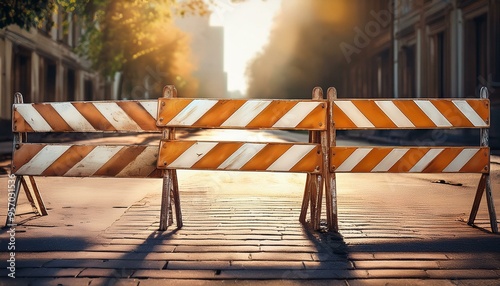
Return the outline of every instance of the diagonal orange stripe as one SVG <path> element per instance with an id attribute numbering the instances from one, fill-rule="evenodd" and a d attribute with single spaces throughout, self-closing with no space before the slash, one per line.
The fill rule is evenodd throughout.
<path id="1" fill-rule="evenodd" d="M 403 113 L 415 126 L 417 128 L 432 128 L 436 126 L 433 122 L 418 106 L 413 100 L 394 100 L 393 102 Z"/>
<path id="2" fill-rule="evenodd" d="M 296 101 L 292 101 L 274 100 L 257 116 L 247 125 L 247 128 L 270 128 L 284 115 L 292 108 L 298 103 Z"/>
<path id="3" fill-rule="evenodd" d="M 333 118 L 334 128 L 337 129 L 356 129 L 357 127 L 350 119 L 338 106 L 334 104 L 333 111 Z"/>
<path id="4" fill-rule="evenodd" d="M 192 169 L 204 169 L 217 170 L 218 165 L 219 166 L 228 158 L 241 147 L 245 143 L 235 142 L 220 142 L 197 162 L 192 166 Z"/>
<path id="5" fill-rule="evenodd" d="M 82 115 L 96 130 L 101 131 L 117 131 L 110 123 L 99 111 L 91 102 L 73 102 L 72 104 Z"/>
<path id="6" fill-rule="evenodd" d="M 312 150 L 307 154 L 295 165 L 290 169 L 290 172 L 321 172 L 322 168 L 321 154 L 320 145 Z"/>
<path id="7" fill-rule="evenodd" d="M 73 130 L 58 113 L 53 107 L 51 104 L 40 103 L 38 104 L 33 104 L 33 106 L 53 129 L 53 132 L 55 132 L 73 131 Z"/>
<path id="8" fill-rule="evenodd" d="M 422 172 L 423 173 L 439 173 L 443 171 L 458 155 L 463 149 L 461 148 L 445 148 L 441 153 L 434 158 Z"/>
<path id="9" fill-rule="evenodd" d="M 462 113 L 453 103 L 452 101 L 444 100 L 432 100 L 431 102 L 452 125 L 458 127 L 475 127 Z"/>
<path id="10" fill-rule="evenodd" d="M 482 147 L 474 156 L 464 165 L 460 171 L 460 172 L 469 173 L 488 173 L 489 171 L 490 156 L 490 151 L 488 147 Z"/>
<path id="11" fill-rule="evenodd" d="M 243 100 L 219 100 L 210 110 L 193 124 L 194 126 L 199 127 L 215 127 L 220 126 L 237 110 L 247 101 Z"/>
<path id="12" fill-rule="evenodd" d="M 157 124 L 160 126 L 164 126 L 167 124 L 176 116 L 186 107 L 193 101 L 193 99 L 171 98 L 160 98 L 158 101 L 159 106 L 158 107 L 158 120 Z"/>
<path id="13" fill-rule="evenodd" d="M 476 112 L 485 122 L 489 122 L 490 111 L 489 106 L 490 103 L 488 99 L 484 99 L 478 100 L 468 99 L 470 100 L 466 100 L 469 104 Z"/>
<path id="14" fill-rule="evenodd" d="M 143 107 L 139 102 L 135 101 L 118 101 L 117 104 L 131 119 L 139 125 L 142 130 L 147 131 L 156 131 L 159 129 L 156 125 L 156 119 L 151 116 Z"/>
<path id="15" fill-rule="evenodd" d="M 93 150 L 96 146 L 85 146 L 76 145 L 72 146 L 50 165 L 47 169 L 42 172 L 41 176 L 62 176 L 70 170 L 73 166 L 79 162 Z"/>
<path id="16" fill-rule="evenodd" d="M 25 144 L 20 144 L 20 145 L 19 149 L 15 149 L 13 155 L 12 169 L 13 173 L 14 173 L 27 163 L 39 152 L 48 144 L 33 144 L 27 143 Z"/>
<path id="17" fill-rule="evenodd" d="M 162 140 L 160 144 L 158 160 L 157 164 L 157 168 L 163 169 L 167 166 L 173 162 L 189 148 L 197 142 L 195 141 L 166 141 Z"/>
<path id="18" fill-rule="evenodd" d="M 370 172 L 389 154 L 392 149 L 393 148 L 373 148 L 352 170 L 352 172 Z"/>
<path id="19" fill-rule="evenodd" d="M 377 128 L 393 128 L 397 127 L 383 111 L 376 105 L 375 101 L 371 100 L 353 100 L 352 102 L 369 121 Z"/>
<path id="20" fill-rule="evenodd" d="M 121 149 L 98 170 L 92 176 L 115 176 L 138 156 L 146 149 L 145 145 L 140 146 L 136 146 L 132 145 L 133 146 L 126 146 Z"/>
<path id="21" fill-rule="evenodd" d="M 402 156 L 402 157 L 394 166 L 390 168 L 388 172 L 393 173 L 401 173 L 408 172 L 411 168 L 415 166 L 418 161 L 431 149 L 429 148 L 410 148 L 406 154 Z"/>
<path id="22" fill-rule="evenodd" d="M 18 111 L 14 110 L 12 117 L 12 126 L 13 132 L 33 132 L 34 130 L 32 128 L 26 121 L 23 117 Z"/>
<path id="23" fill-rule="evenodd" d="M 331 167 L 333 171 L 345 161 L 352 153 L 356 151 L 357 147 L 332 147 L 330 152 L 331 152 Z"/>
<path id="24" fill-rule="evenodd" d="M 326 103 L 322 103 L 324 104 L 320 104 L 315 108 L 297 125 L 297 129 L 317 129 L 326 130 L 327 126 L 327 112 Z"/>
<path id="25" fill-rule="evenodd" d="M 242 165 L 241 170 L 250 171 L 254 171 L 265 170 L 271 165 L 293 145 L 290 144 L 268 144 L 261 150 L 251 159 L 243 166 Z"/>

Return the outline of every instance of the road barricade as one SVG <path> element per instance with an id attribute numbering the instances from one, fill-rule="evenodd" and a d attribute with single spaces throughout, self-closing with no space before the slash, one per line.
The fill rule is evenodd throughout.
<path id="1" fill-rule="evenodd" d="M 326 227 L 332 231 L 338 231 L 336 173 L 477 173 L 481 175 L 468 223 L 473 225 L 482 196 L 486 194 L 492 232 L 498 232 L 497 219 L 492 197 L 490 177 L 490 150 L 488 146 L 488 132 L 490 117 L 490 107 L 486 88 L 481 89 L 481 99 L 338 99 L 335 88 L 329 88 L 326 100 L 320 87 L 313 88 L 311 100 L 203 99 L 178 98 L 175 86 L 165 86 L 162 97 L 157 100 L 84 102 L 24 103 L 21 94 L 16 94 L 12 115 L 14 138 L 12 173 L 16 175 L 14 207 L 22 185 L 31 204 L 40 215 L 47 215 L 46 209 L 33 176 L 145 178 L 163 178 L 159 230 L 165 230 L 173 221 L 174 212 L 178 229 L 183 226 L 177 169 L 204 170 L 290 172 L 307 174 L 299 222 L 305 223 L 308 211 L 312 227 L 320 229 L 322 201 L 325 196 L 326 214 Z M 336 146 L 336 130 L 415 129 L 450 129 L 473 128 L 480 130 L 480 146 L 394 146 Z M 176 138 L 176 128 L 199 129 L 284 130 L 300 130 L 309 132 L 309 142 L 273 142 L 180 140 Z M 162 133 L 159 145 L 117 144 L 60 144 L 27 142 L 27 134 L 40 132 Z M 13 217 L 8 215 L 6 225 Z M 26 175 L 32 187 L 28 187 Z"/>
<path id="2" fill-rule="evenodd" d="M 480 138 L 478 138 L 478 146 L 462 146 L 458 147 L 440 146 L 399 146 L 395 147 L 379 146 L 362 146 L 338 147 L 334 144 L 330 146 L 330 171 L 337 173 L 477 173 L 481 175 L 468 223 L 471 226 L 474 222 L 482 196 L 485 190 L 492 232 L 498 232 L 498 228 L 495 209 L 492 196 L 490 179 L 490 150 L 488 146 L 488 134 L 490 119 L 490 105 L 486 88 L 482 88 L 480 99 L 463 98 L 443 99 L 341 99 L 333 101 L 333 123 L 335 130 L 408 129 L 440 129 L 473 128 L 480 129 Z M 328 93 L 335 93 L 335 89 L 331 88 Z M 334 202 L 334 210 L 336 214 L 336 202 Z"/>
<path id="3" fill-rule="evenodd" d="M 72 143 L 64 144 L 27 142 L 27 134 L 40 133 L 60 133 L 64 132 L 83 133 L 132 133 L 130 134 L 161 132 L 156 126 L 157 100 L 129 101 L 61 102 L 39 103 L 23 103 L 22 95 L 18 92 L 15 96 L 12 113 L 12 123 L 14 135 L 13 150 L 13 156 L 11 168 L 12 173 L 16 175 L 14 210 L 17 203 L 17 199 L 22 186 L 30 203 L 35 211 L 41 215 L 47 215 L 47 211 L 35 180 L 33 176 L 88 177 L 144 178 L 161 178 L 162 174 L 156 167 L 158 149 L 157 145 L 113 144 L 84 144 Z M 7 224 L 13 220 L 13 215 L 7 216 Z M 31 184 L 31 189 L 28 185 L 26 176 Z"/>
<path id="4" fill-rule="evenodd" d="M 254 100 L 232 99 L 193 99 L 177 98 L 176 89 L 172 86 L 167 86 L 164 91 L 164 97 L 158 100 L 158 111 L 157 126 L 163 130 L 164 136 L 160 143 L 157 168 L 164 171 L 164 199 L 161 214 L 166 216 L 170 214 L 169 192 L 176 201 L 180 201 L 176 170 L 180 169 L 203 170 L 252 171 L 308 173 L 302 210 L 299 220 L 305 222 L 307 212 L 310 205 L 311 222 L 319 226 L 320 209 L 321 203 L 316 201 L 320 196 L 323 171 L 328 169 L 327 165 L 329 153 L 327 144 L 330 101 L 323 99 L 322 89 L 318 88 L 313 89 L 311 100 Z M 309 130 L 309 142 L 299 143 L 203 141 L 185 140 L 177 140 L 175 136 L 175 128 L 190 128 L 262 130 Z M 182 218 L 177 214 L 177 225 L 182 227 Z M 159 223 L 169 221 L 170 217 L 163 217 Z M 176 205 L 176 209 L 180 210 L 180 205 Z"/>

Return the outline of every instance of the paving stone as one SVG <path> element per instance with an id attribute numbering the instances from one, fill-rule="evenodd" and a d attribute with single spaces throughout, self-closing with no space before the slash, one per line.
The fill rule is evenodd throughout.
<path id="1" fill-rule="evenodd" d="M 351 280 L 347 280 L 348 286 L 377 286 L 381 285 L 388 286 L 399 286 L 403 285 L 422 286 L 456 286 L 455 282 L 448 280 L 442 280 L 420 279 L 410 279 L 402 278 L 400 279 L 373 279 Z"/>
<path id="2" fill-rule="evenodd" d="M 230 269 L 233 270 L 249 269 L 254 270 L 264 270 L 268 269 L 281 270 L 290 270 L 305 269 L 304 263 L 299 261 L 232 261 L 231 264 Z"/>
<path id="3" fill-rule="evenodd" d="M 216 271 L 208 270 L 138 270 L 131 276 L 134 278 L 144 279 L 145 278 L 159 278 L 178 279 L 182 279 L 186 278 L 193 279 L 219 279 L 216 277 Z"/>
<path id="4" fill-rule="evenodd" d="M 83 268 L 22 268 L 16 270 L 16 277 L 72 277 L 76 277 L 79 273 L 83 271 Z"/>
<path id="5" fill-rule="evenodd" d="M 369 260 L 367 261 L 354 261 L 354 267 L 357 269 L 440 269 L 438 261 L 426 260 Z"/>
<path id="6" fill-rule="evenodd" d="M 166 264 L 166 269 L 173 270 L 214 270 L 227 269 L 231 268 L 231 261 L 169 261 L 167 265 Z"/>
<path id="7" fill-rule="evenodd" d="M 437 279 L 483 279 L 500 278 L 497 272 L 493 270 L 471 269 L 454 269 L 450 270 L 446 269 L 447 270 L 428 270 L 426 271 L 430 278 Z"/>
<path id="8" fill-rule="evenodd" d="M 161 269 L 165 266 L 166 262 L 164 261 L 140 260 L 124 260 L 120 259 L 112 260 L 81 259 L 59 259 L 48 262 L 44 267 L 49 268 L 61 268 L 65 267 L 70 268 L 102 268 L 139 269 Z"/>
<path id="9" fill-rule="evenodd" d="M 424 270 L 410 269 L 367 269 L 369 278 L 402 278 L 400 277 L 409 278 L 427 278 L 430 276 Z"/>

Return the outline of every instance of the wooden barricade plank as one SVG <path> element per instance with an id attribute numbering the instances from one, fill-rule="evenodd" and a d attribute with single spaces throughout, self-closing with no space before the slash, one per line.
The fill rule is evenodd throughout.
<path id="1" fill-rule="evenodd" d="M 325 101 L 298 100 L 246 100 L 230 99 L 224 100 L 208 99 L 159 98 L 158 119 L 157 126 L 162 127 L 210 128 L 237 129 L 283 129 L 306 130 L 326 130 L 326 105 Z"/>
<path id="2" fill-rule="evenodd" d="M 156 126 L 157 102 L 152 100 L 137 101 L 73 102 L 31 103 L 18 103 L 13 105 L 13 131 L 16 132 L 160 132 Z"/>
<path id="3" fill-rule="evenodd" d="M 339 99 L 334 102 L 333 113 L 333 121 L 337 130 L 367 129 L 439 129 L 462 128 L 485 128 L 489 127 L 489 99 L 383 99 L 355 99 L 349 100 Z"/>
<path id="4" fill-rule="evenodd" d="M 15 175 L 42 176 L 83 177 L 119 177 L 142 178 L 161 178 L 161 171 L 156 169 L 158 150 L 157 145 L 84 145 L 62 144 L 22 143 L 14 150 L 12 170 Z"/>
<path id="5" fill-rule="evenodd" d="M 168 141 L 162 140 L 160 147 L 160 154 L 158 160 L 158 169 L 181 169 L 214 170 L 253 171 L 294 172 L 299 173 L 304 172 L 313 173 L 317 173 L 321 172 L 321 150 L 319 144 L 270 143 L 226 142 L 194 141 Z"/>
<path id="6" fill-rule="evenodd" d="M 330 149 L 332 158 L 330 168 L 337 173 L 435 173 L 485 173 L 489 172 L 489 148 L 485 147 L 335 147 Z"/>

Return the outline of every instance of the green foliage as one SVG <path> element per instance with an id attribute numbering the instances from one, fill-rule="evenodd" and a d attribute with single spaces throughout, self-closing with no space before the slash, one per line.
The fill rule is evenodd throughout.
<path id="1" fill-rule="evenodd" d="M 53 0 L 25 0 L 21 1 L 17 0 L 4 0 L 0 2 L 0 29 L 13 24 L 17 25 L 23 29 L 29 30 L 32 27 L 39 27 L 46 19 L 51 21 L 50 16 L 54 10 L 55 4 Z"/>

